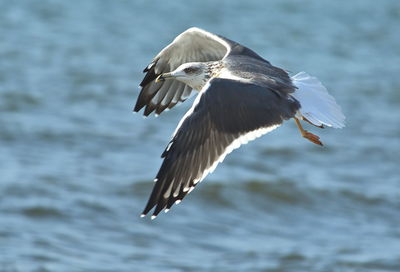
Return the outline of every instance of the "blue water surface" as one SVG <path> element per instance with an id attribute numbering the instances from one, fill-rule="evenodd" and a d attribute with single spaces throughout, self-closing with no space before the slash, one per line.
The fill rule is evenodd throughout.
<path id="1" fill-rule="evenodd" d="M 282 0 L 278 1 L 160 1 L 98 1 L 21 0 L 0 1 L 0 271 L 305 271 L 400 271 L 400 82 L 399 78 L 400 48 L 400 2 L 391 0 L 319 1 Z M 222 35 L 248 46 L 276 65 L 294 73 L 304 70 L 320 79 L 338 101 L 347 117 L 347 127 L 341 130 L 308 128 L 322 137 L 325 147 L 321 148 L 304 140 L 291 120 L 277 130 L 235 151 L 180 204 L 153 221 L 139 217 L 150 193 L 154 177 L 161 163 L 160 155 L 179 121 L 191 105 L 192 99 L 159 116 L 146 118 L 132 112 L 138 93 L 143 69 L 159 51 L 177 35 L 193 25 Z"/>

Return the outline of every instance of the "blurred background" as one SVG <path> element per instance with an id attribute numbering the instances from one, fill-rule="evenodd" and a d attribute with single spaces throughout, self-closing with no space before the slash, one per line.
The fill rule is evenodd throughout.
<path id="1" fill-rule="evenodd" d="M 400 2 L 387 0 L 325 1 L 282 0 L 278 1 L 98 1 L 49 1 L 0 1 L 0 271 L 315 271 L 400 271 L 400 82 L 399 78 L 400 48 Z M 177 35 L 193 25 L 225 36 L 251 48 L 276 65 L 294 73 L 304 70 L 320 79 L 338 101 L 347 117 L 347 127 L 341 130 L 308 128 L 320 136 L 326 147 L 321 148 L 303 139 L 292 121 L 277 130 L 235 151 L 182 203 L 153 221 L 139 218 L 153 185 L 152 181 L 161 163 L 160 155 L 179 121 L 191 105 L 193 99 L 156 118 L 132 113 L 145 67 L 157 53 Z"/>

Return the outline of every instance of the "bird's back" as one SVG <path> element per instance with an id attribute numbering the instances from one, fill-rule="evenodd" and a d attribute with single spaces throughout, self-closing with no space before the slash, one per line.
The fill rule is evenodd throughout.
<path id="1" fill-rule="evenodd" d="M 294 92 L 295 88 L 287 72 L 279 68 L 272 65 L 267 61 L 261 58 L 257 58 L 247 55 L 237 55 L 236 54 L 227 56 L 223 61 L 223 68 L 222 72 L 231 74 L 231 78 L 241 78 L 248 82 L 267 88 L 283 95 Z"/>

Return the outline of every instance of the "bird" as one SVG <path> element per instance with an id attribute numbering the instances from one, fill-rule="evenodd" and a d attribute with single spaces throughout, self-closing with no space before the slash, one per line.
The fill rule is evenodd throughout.
<path id="1" fill-rule="evenodd" d="M 158 53 L 144 70 L 145 75 L 140 85 L 141 89 L 133 112 L 138 112 L 144 108 L 144 115 L 148 116 L 153 112 L 158 115 L 189 98 L 194 93 L 198 93 L 191 107 L 179 122 L 167 146 L 161 156 L 163 160 L 162 164 L 154 180 L 154 185 L 148 201 L 141 215 L 143 217 L 153 210 L 152 220 L 163 210 L 167 213 L 173 204 L 177 204 L 223 161 L 227 154 L 245 144 L 277 128 L 286 120 L 293 119 L 303 137 L 315 144 L 322 145 L 319 137 L 303 128 L 301 120 L 320 128 L 326 127 L 341 128 L 345 126 L 345 118 L 340 107 L 318 79 L 302 72 L 290 77 L 287 71 L 273 65 L 252 50 L 232 40 L 196 27 L 191 27 L 179 35 L 168 45 Z"/>

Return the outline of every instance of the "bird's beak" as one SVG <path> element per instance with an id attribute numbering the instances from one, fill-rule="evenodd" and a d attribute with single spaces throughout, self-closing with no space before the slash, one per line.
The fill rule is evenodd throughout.
<path id="1" fill-rule="evenodd" d="M 165 81 L 165 79 L 171 78 L 175 77 L 171 74 L 173 73 L 162 73 L 164 74 L 160 74 L 155 80 L 156 84 L 157 83 L 161 81 Z"/>

